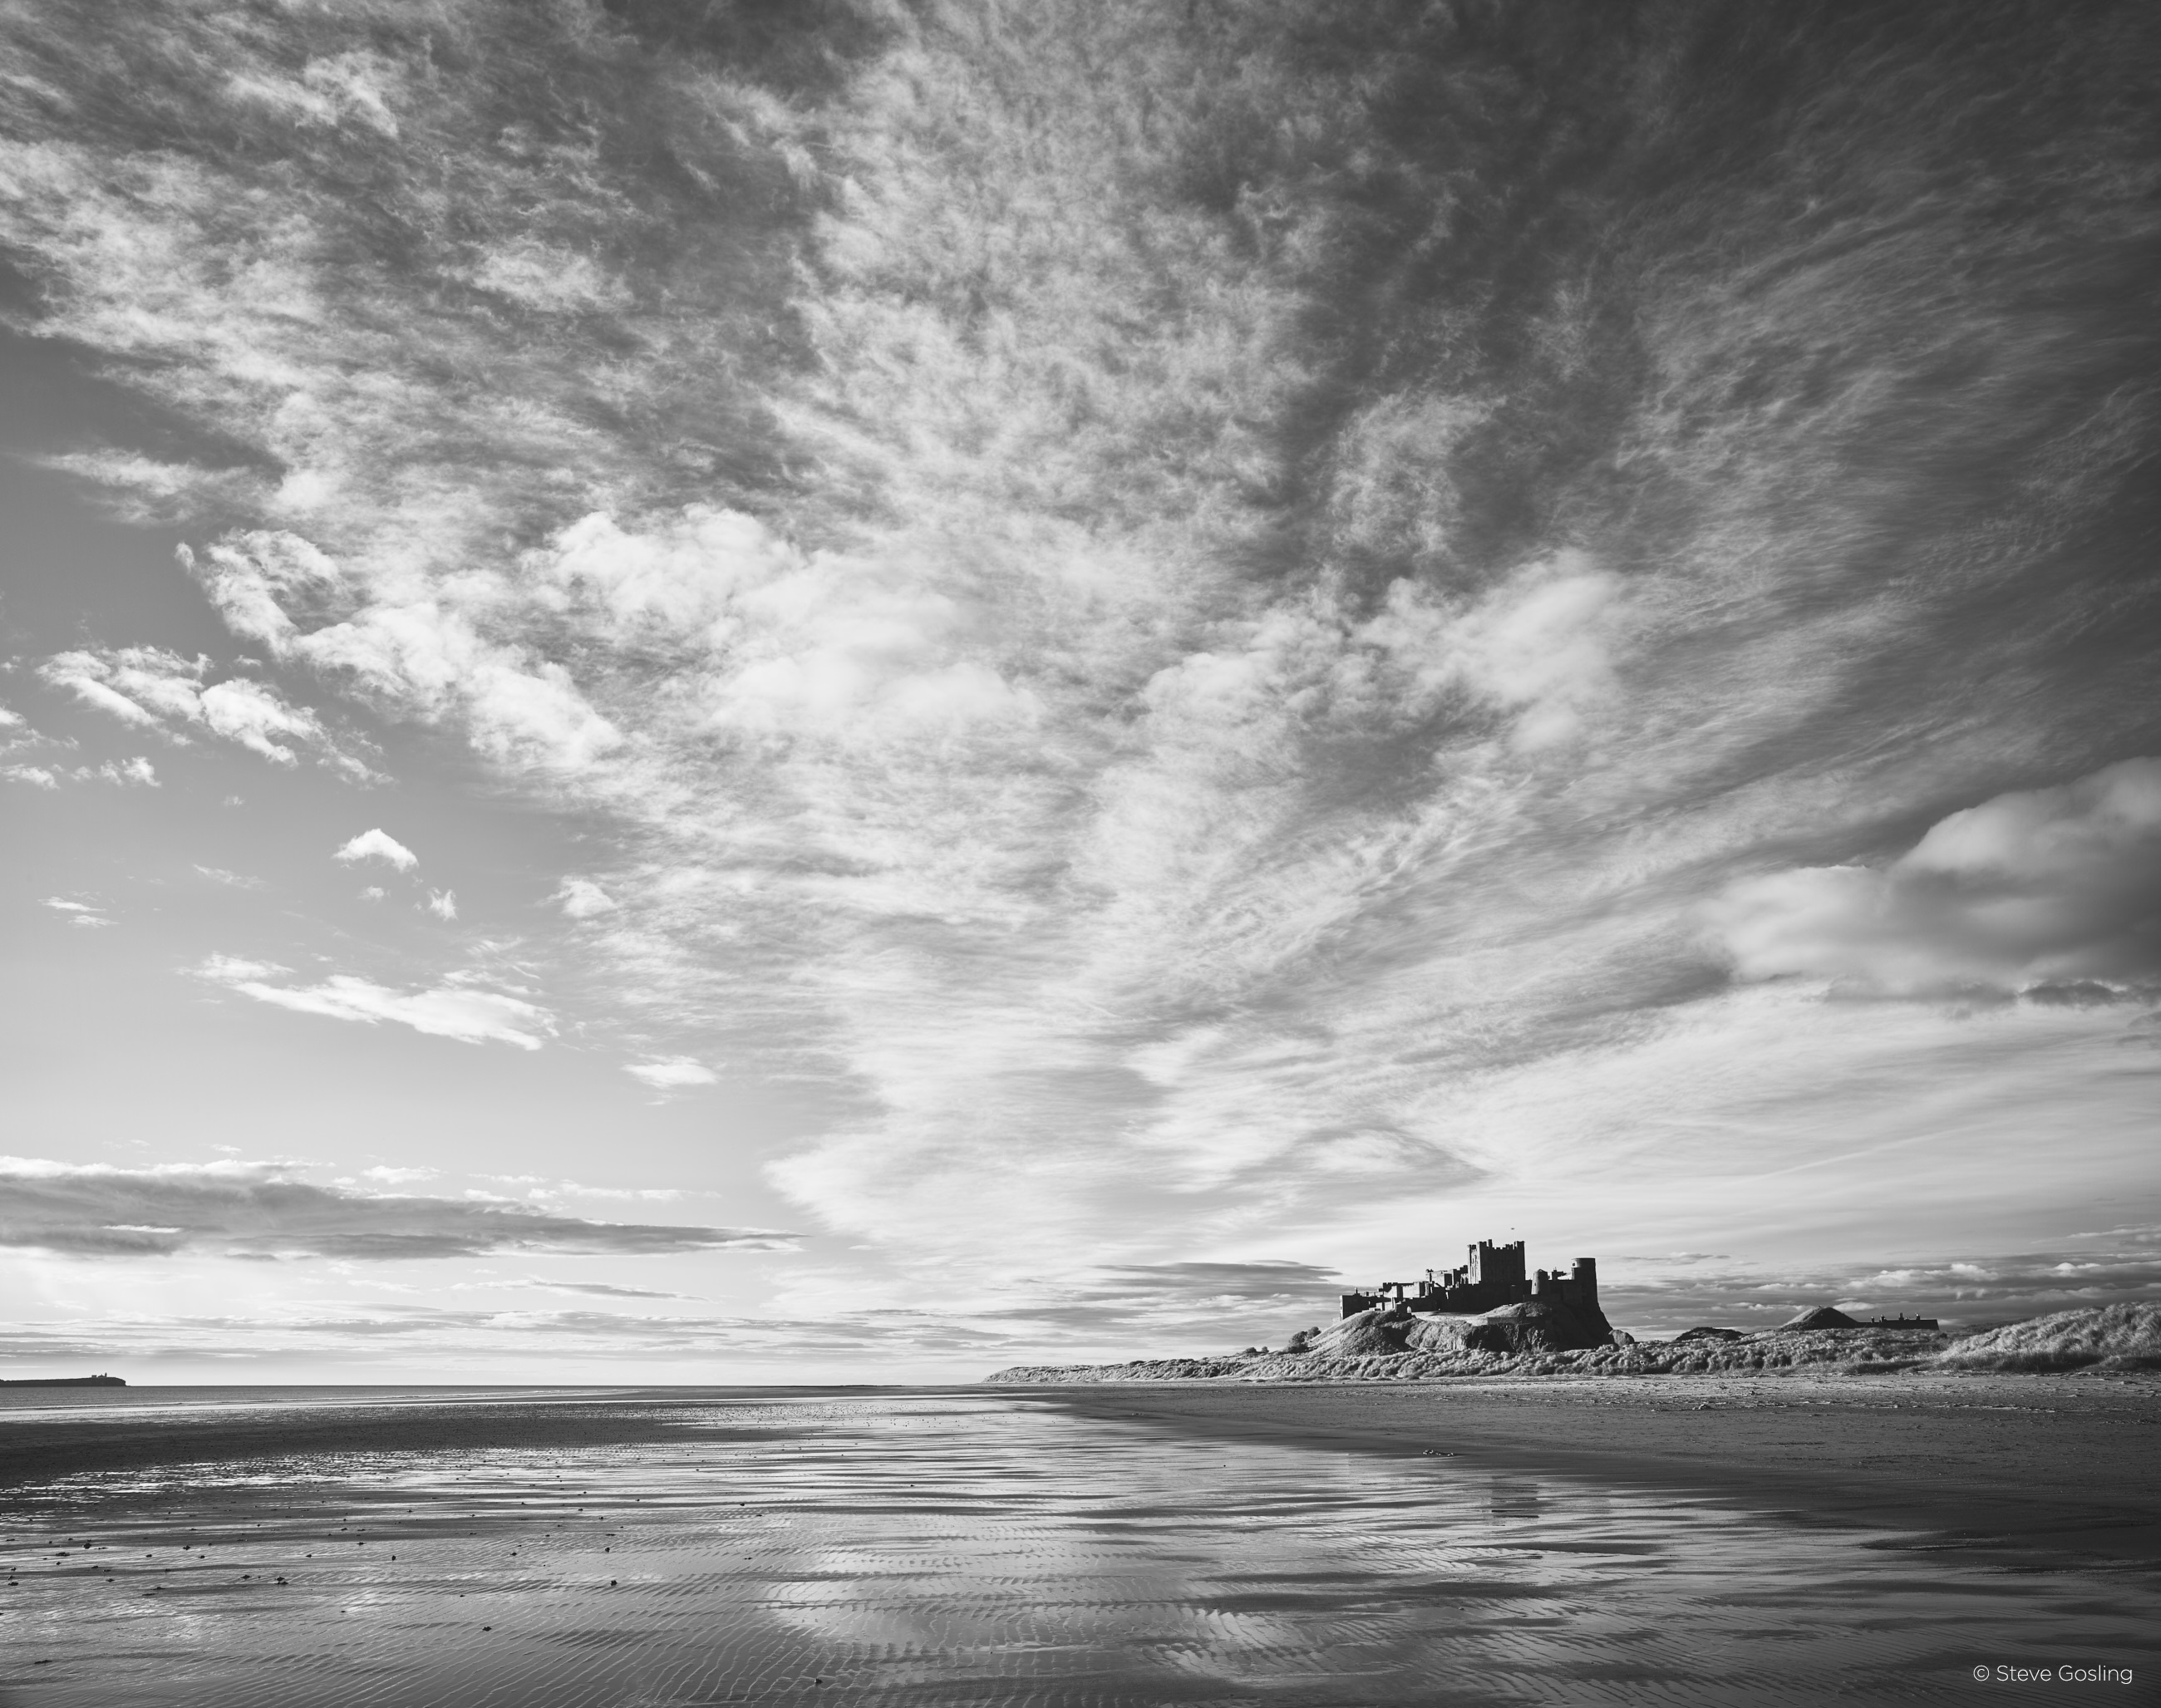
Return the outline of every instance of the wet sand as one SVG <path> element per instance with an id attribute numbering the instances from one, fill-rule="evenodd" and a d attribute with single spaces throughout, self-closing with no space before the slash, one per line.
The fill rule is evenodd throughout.
<path id="1" fill-rule="evenodd" d="M 1857 1376 L 1814 1374 L 1445 1381 L 1403 1384 L 1133 1383 L 1033 1390 L 1079 1413 L 1224 1437 L 1305 1441 L 1405 1455 L 1448 1454 L 1483 1466 L 1570 1472 L 1635 1487 L 1697 1490 L 1793 1517 L 1921 1533 L 1909 1544 L 2054 1565 L 2076 1561 L 2161 1569 L 2161 1375 L 1940 1373 Z"/>
<path id="2" fill-rule="evenodd" d="M 2151 1490 L 2143 1433 L 2161 1386 L 1971 1379 L 1944 1392 L 1867 1383 L 1438 1383 L 1416 1388 L 919 1390 L 200 1396 L 0 1416 L 0 1450 L 27 1441 L 48 1474 L 0 1490 L 0 1708 L 654 1708 L 732 1703 L 1006 1708 L 1377 1708 L 1377 1705 L 2059 1701 L 2062 1687 L 1974 1686 L 1974 1666 L 2079 1663 L 2137 1679 L 2094 1687 L 2117 1703 L 2150 1700 L 2161 1657 L 2161 1591 L 2132 1560 L 2109 1476 Z M 1857 1487 L 1906 1488 L 1921 1463 L 1942 1472 L 1918 1508 L 1937 1518 L 1979 1498 L 2001 1550 L 1936 1546 Z M 2027 1530 L 2008 1521 L 2010 1475 L 1951 1460 L 1916 1436 L 1942 1415 L 1960 1452 L 2039 1466 Z"/>
<path id="3" fill-rule="evenodd" d="M 305 1461 L 323 1475 L 357 1455 L 452 1452 L 487 1449 L 567 1450 L 664 1440 L 676 1429 L 668 1408 L 685 1403 L 686 1390 L 493 1391 L 483 1388 L 442 1393 L 395 1390 L 242 1390 L 138 1388 L 117 1403 L 58 1389 L 28 1398 L 0 1395 L 0 1492 L 58 1478 L 273 1459 Z M 800 1390 L 731 1389 L 739 1400 Z"/>

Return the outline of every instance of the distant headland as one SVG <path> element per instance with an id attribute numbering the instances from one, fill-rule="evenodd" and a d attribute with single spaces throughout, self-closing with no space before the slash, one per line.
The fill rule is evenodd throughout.
<path id="1" fill-rule="evenodd" d="M 82 1377 L 26 1378 L 0 1378 L 0 1386 L 35 1388 L 73 1387 L 124 1387 L 128 1385 L 122 1377 L 101 1373 Z"/>

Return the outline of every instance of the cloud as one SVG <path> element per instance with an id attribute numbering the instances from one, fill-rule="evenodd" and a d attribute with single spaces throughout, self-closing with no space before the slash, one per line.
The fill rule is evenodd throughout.
<path id="1" fill-rule="evenodd" d="M 678 1300 L 695 1300 L 700 1296 L 665 1291 L 631 1288 L 597 1283 L 581 1283 L 534 1278 L 510 1285 L 565 1294 L 601 1297 Z"/>
<path id="2" fill-rule="evenodd" d="M 1613 1320 L 1666 1334 L 1700 1323 L 1754 1328 L 1773 1325 L 1812 1305 L 1833 1303 L 1856 1315 L 1926 1315 L 1964 1330 L 2122 1300 L 2161 1297 L 2161 1234 L 2152 1229 L 2128 1229 L 2102 1236 L 2076 1237 L 2051 1250 L 1796 1267 L 1727 1265 L 1638 1258 L 1601 1266 L 1601 1296 Z"/>
<path id="3" fill-rule="evenodd" d="M 1429 8 L 1374 46 L 1325 8 L 899 8 L 811 80 L 552 8 L 446 6 L 461 52 L 396 9 L 284 8 L 236 35 L 216 9 L 142 0 L 124 32 L 86 31 L 61 0 L 15 0 L 10 43 L 53 97 L 0 140 L 0 240 L 37 287 L 33 320 L 217 446 L 218 467 L 129 451 L 65 466 L 191 539 L 187 566 L 227 626 L 287 683 L 465 742 L 501 789 L 582 827 L 560 983 L 625 1037 L 708 1039 L 731 1072 L 814 1084 L 823 1121 L 772 1178 L 832 1227 L 1007 1274 L 1046 1248 L 1139 1263 L 1195 1251 L 1370 1250 L 1382 1231 L 1517 1201 L 1609 1214 L 1635 1184 L 1780 1230 L 1785 1200 L 1731 1183 L 1823 1155 L 1825 1098 L 1868 1138 L 1878 1195 L 1955 1217 L 1928 1135 L 1990 1147 L 1997 1195 L 2048 1202 L 2117 1169 L 2153 1061 L 2096 995 L 2150 981 L 2135 780 L 2094 781 L 2148 732 L 2153 633 L 2142 491 L 2158 398 L 2097 311 L 2151 273 L 2152 150 L 2120 117 L 2143 94 L 2122 37 L 2004 12 L 1954 44 L 1889 28 L 1862 65 L 1811 35 L 1730 40 L 1706 11 L 1523 17 L 1474 41 Z M 148 651 L 73 654 L 49 681 L 128 724 L 206 739 L 215 669 Z M 2024 990 L 1993 1018 L 1839 1013 L 1767 982 L 1789 976 L 1880 991 Z M 251 997 L 371 1021 L 480 994 L 262 975 Z M 2048 242 L 1959 171 L 1978 151 L 2017 162 L 2014 189 L 2051 211 Z M 312 738 L 236 690 L 218 737 L 309 752 Z M 1737 134 L 1724 92 L 1761 76 L 1791 93 Z M 1973 826 L 1890 860 L 1950 803 L 1979 803 Z M 2054 1157 L 2004 1143 L 1993 1102 L 2058 1135 Z M 450 1035 L 544 1035 L 539 1019 L 499 1008 Z M 1547 99 L 1500 98 L 1535 62 Z"/>
<path id="4" fill-rule="evenodd" d="M 624 1065 L 624 1071 L 651 1087 L 664 1090 L 716 1083 L 717 1075 L 711 1069 L 690 1057 L 676 1056 Z"/>
<path id="5" fill-rule="evenodd" d="M 454 891 L 432 891 L 429 893 L 424 906 L 427 911 L 440 920 L 454 922 L 459 915 Z"/>
<path id="6" fill-rule="evenodd" d="M 370 596 L 364 576 L 357 577 L 308 540 L 288 531 L 257 529 L 234 533 L 185 560 L 236 633 L 267 648 L 277 659 L 345 681 L 377 702 L 410 714 L 463 722 L 472 740 L 497 762 L 571 773 L 589 768 L 620 742 L 620 733 L 589 703 L 565 668 L 531 646 L 487 633 L 504 590 L 487 575 L 441 585 L 424 596 Z M 343 607 L 348 615 L 305 630 L 287 607 Z"/>
<path id="7" fill-rule="evenodd" d="M 565 877 L 553 899 L 557 902 L 566 916 L 574 919 L 584 919 L 615 911 L 619 905 L 596 884 L 588 880 Z"/>
<path id="8" fill-rule="evenodd" d="M 196 730 L 232 742 L 279 766 L 293 767 L 304 752 L 356 779 L 374 775 L 349 742 L 335 737 L 314 711 L 291 705 L 276 688 L 237 676 L 210 683 L 211 660 L 152 646 L 67 652 L 52 656 L 39 669 L 41 679 L 135 727 L 154 730 L 185 746 Z M 147 762 L 138 758 L 122 769 L 141 772 L 128 780 L 154 782 Z"/>
<path id="9" fill-rule="evenodd" d="M 417 991 L 398 991 L 350 975 L 338 974 L 310 986 L 274 985 L 265 981 L 287 970 L 214 955 L 197 970 L 199 976 L 261 1002 L 297 1012 L 373 1025 L 387 1020 L 428 1034 L 474 1044 L 498 1041 L 535 1051 L 555 1029 L 555 1017 L 536 1004 L 500 992 L 453 982 Z"/>
<path id="10" fill-rule="evenodd" d="M 1899 996 L 1979 987 L 2033 990 L 2038 997 L 2161 980 L 2161 758 L 2126 760 L 2064 786 L 2002 794 L 1940 820 L 1912 848 L 1881 868 L 1860 866 L 1804 868 L 1737 881 L 1712 904 L 1711 919 L 1742 978 L 1795 976 L 1846 981 L 1861 988 Z"/>
<path id="11" fill-rule="evenodd" d="M 139 756 L 123 762 L 107 762 L 94 766 L 41 766 L 18 765 L 0 768 L 0 776 L 42 789 L 57 789 L 63 782 L 101 782 L 122 786 L 160 787 L 160 782 L 150 761 Z"/>
<path id="12" fill-rule="evenodd" d="M 747 1362 L 827 1371 L 861 1368 L 867 1359 L 890 1369 L 929 1356 L 968 1374 L 1013 1362 L 1026 1344 L 1008 1329 L 964 1323 L 932 1313 L 881 1310 L 853 1320 L 783 1316 L 654 1315 L 602 1310 L 536 1311 L 414 1306 L 272 1315 L 168 1316 L 40 1323 L 0 1328 L 0 1356 L 13 1361 L 97 1358 L 218 1364 L 315 1357 L 349 1364 L 393 1359 L 403 1368 L 419 1362 L 448 1372 L 470 1370 L 476 1360 L 505 1370 L 559 1371 L 569 1359 L 664 1362 L 726 1357 L 737 1368 Z"/>
<path id="13" fill-rule="evenodd" d="M 227 887 L 246 889 L 261 888 L 264 885 L 261 878 L 237 873 L 221 867 L 208 867 L 198 864 L 194 868 L 197 872 L 213 882 Z"/>
<path id="14" fill-rule="evenodd" d="M 100 907 L 62 898 L 46 898 L 43 905 L 59 913 L 76 926 L 96 927 L 109 925 L 115 923 Z"/>
<path id="15" fill-rule="evenodd" d="M 352 864 L 372 859 L 381 861 L 402 872 L 411 872 L 418 864 L 418 856 L 378 827 L 357 835 L 336 850 L 332 857 L 344 863 Z"/>
<path id="16" fill-rule="evenodd" d="M 375 1261 L 456 1258 L 518 1252 L 632 1256 L 732 1248 L 768 1249 L 788 1243 L 791 1236 L 757 1230 L 598 1222 L 508 1203 L 362 1191 L 305 1182 L 287 1164 L 233 1161 L 133 1169 L 0 1157 L 0 1246 L 36 1248 L 92 1258 L 160 1256 L 194 1250 L 229 1256 L 310 1257 Z"/>
<path id="17" fill-rule="evenodd" d="M 1017 1277 L 1010 1301 L 974 1309 L 973 1320 L 1028 1322 L 1043 1343 L 1097 1347 L 1128 1346 L 1149 1351 L 1221 1349 L 1224 1343 L 1261 1340 L 1278 1344 L 1294 1330 L 1325 1322 L 1336 1314 L 1346 1282 L 1331 1269 L 1292 1260 L 1254 1262 L 1195 1262 L 1104 1266 L 1064 1278 Z"/>

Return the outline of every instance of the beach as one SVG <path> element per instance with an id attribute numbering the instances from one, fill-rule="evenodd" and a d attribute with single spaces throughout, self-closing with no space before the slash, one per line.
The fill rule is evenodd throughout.
<path id="1" fill-rule="evenodd" d="M 2150 1373 L 2059 1375 L 1912 1372 L 1863 1376 L 1811 1372 L 1758 1377 L 1462 1379 L 1405 1384 L 1159 1383 L 1057 1388 L 1060 1404 L 1202 1434 L 1363 1445 L 1381 1452 L 1450 1452 L 1481 1465 L 1565 1471 L 1642 1487 L 1685 1487 L 1829 1522 L 1910 1528 L 1945 1546 L 2059 1566 L 2070 1558 L 2161 1567 L 2161 1377 Z"/>
<path id="2" fill-rule="evenodd" d="M 0 1511 L 0 1701 L 6 1708 L 385 1705 L 388 1708 L 732 1703 L 1143 1705 L 2063 1700 L 2058 1684 L 1975 1685 L 1974 1667 L 2090 1665 L 2112 1701 L 2152 1700 L 2160 1609 L 2153 1578 L 2152 1379 L 1816 1378 L 1741 1382 L 1445 1383 L 1303 1388 L 1218 1384 L 1069 1389 L 309 1391 L 130 1391 L 122 1404 L 10 1409 Z"/>

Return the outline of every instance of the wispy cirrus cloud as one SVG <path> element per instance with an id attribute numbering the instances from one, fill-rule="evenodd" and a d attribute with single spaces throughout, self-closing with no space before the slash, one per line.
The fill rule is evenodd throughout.
<path id="1" fill-rule="evenodd" d="M 470 1370 L 475 1362 L 514 1369 L 519 1362 L 557 1367 L 569 1359 L 619 1362 L 721 1361 L 721 1367 L 868 1361 L 887 1368 L 929 1358 L 964 1372 L 1013 1362 L 1022 1342 L 1000 1329 L 956 1323 L 932 1315 L 896 1311 L 841 1320 L 712 1314 L 664 1315 L 601 1310 L 467 1310 L 423 1306 L 403 1310 L 296 1310 L 277 1315 L 211 1315 L 51 1321 L 0 1327 L 0 1355 L 12 1361 L 129 1358 L 154 1362 L 283 1363 L 312 1358 L 358 1363 L 382 1361 L 450 1371 Z"/>
<path id="2" fill-rule="evenodd" d="M 2112 114 L 2139 92 L 2115 35 L 2018 25 L 2001 57 L 1892 19 L 1865 65 L 1826 47 L 1759 63 L 1700 19 L 1649 32 L 1521 8 L 1471 42 L 1437 11 L 1373 41 L 1320 8 L 1201 15 L 1141 5 L 888 15 L 799 85 L 738 44 L 464 0 L 420 18 L 289 13 L 250 34 L 180 4 L 135 7 L 125 29 L 33 0 L 8 25 L 55 105 L 12 85 L 5 233 L 45 294 L 40 330 L 73 341 L 235 452 L 216 467 L 93 458 L 79 471 L 196 532 L 189 571 L 286 696 L 217 713 L 288 755 L 310 751 L 299 684 L 461 737 L 507 786 L 598 827 L 554 898 L 602 1008 L 752 1071 L 815 1078 L 836 1115 L 771 1174 L 830 1226 L 1004 1264 L 1057 1241 L 1137 1261 L 1419 1217 L 1481 1216 L 1512 1192 L 1591 1208 L 1619 1169 L 1761 1214 L 1752 1179 L 1840 1153 L 1815 1114 L 1822 1086 L 1886 1159 L 1956 1117 L 2013 1178 L 2047 1185 L 1940 1071 L 1962 1063 L 2028 1118 L 2075 1101 L 2082 1158 L 2112 1162 L 2152 1089 L 2117 1015 L 2065 994 L 2144 978 L 2146 832 L 2132 825 L 2154 621 L 2130 506 L 2160 395 L 2090 307 L 2145 278 L 2156 169 Z M 263 1003 L 533 1046 L 548 1018 L 521 996 L 259 971 L 213 977 Z M 212 728 L 207 670 L 148 654 L 84 654 L 54 680 L 142 727 Z M 1981 146 L 2020 155 L 2081 283 L 2059 290 L 2021 222 L 1950 189 Z M 1981 1018 L 1919 1002 L 1865 1026 L 1819 997 L 1841 982 L 1921 996 L 1972 980 L 2058 992 Z M 1778 92 L 1737 132 L 1723 91 L 1760 74 Z M 1503 99 L 1534 67 L 1550 101 Z"/>
<path id="3" fill-rule="evenodd" d="M 419 990 L 398 990 L 351 974 L 334 974 L 313 984 L 274 983 L 272 980 L 290 976 L 290 969 L 275 964 L 214 955 L 196 969 L 198 976 L 259 1002 L 299 1013 L 373 1025 L 388 1021 L 428 1034 L 467 1043 L 502 1042 L 526 1050 L 538 1050 L 555 1027 L 555 1018 L 546 1009 L 524 998 L 471 983 L 451 982 Z"/>
<path id="4" fill-rule="evenodd" d="M 690 1057 L 672 1057 L 625 1065 L 624 1071 L 652 1088 L 665 1091 L 716 1083 L 717 1075 L 711 1068 Z"/>
<path id="5" fill-rule="evenodd" d="M 786 1247 L 793 1237 L 771 1231 L 595 1221 L 505 1201 L 436 1197 L 312 1184 L 291 1165 L 237 1160 L 137 1168 L 0 1158 L 6 1203 L 0 1209 L 0 1246 L 39 1249 L 89 1258 L 127 1258 L 195 1251 L 231 1256 L 277 1256 L 378 1261 L 448 1258 L 519 1252 L 625 1256 L 739 1248 L 763 1250 Z"/>
<path id="6" fill-rule="evenodd" d="M 610 1298 L 658 1299 L 676 1301 L 695 1300 L 698 1296 L 669 1291 L 632 1288 L 599 1283 L 581 1283 L 537 1278 L 506 1284 L 512 1286 L 576 1295 Z"/>

